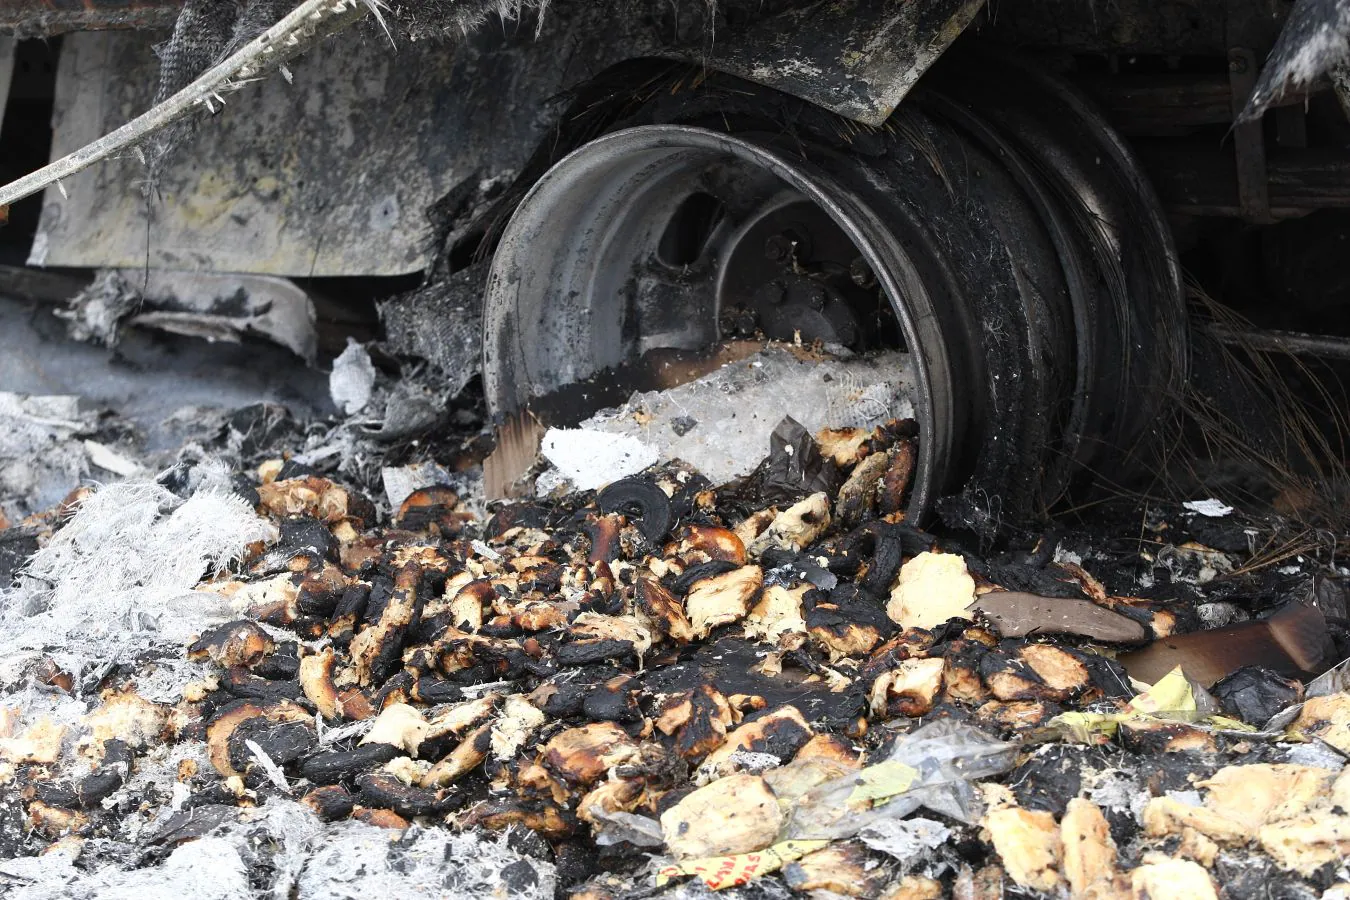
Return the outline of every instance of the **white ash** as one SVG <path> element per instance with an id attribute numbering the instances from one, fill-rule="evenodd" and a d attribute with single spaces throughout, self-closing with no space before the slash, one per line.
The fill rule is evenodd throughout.
<path id="1" fill-rule="evenodd" d="M 374 718 L 354 721 L 335 727 L 325 725 L 321 716 L 315 715 L 316 732 L 319 744 L 323 746 L 340 742 L 349 738 L 363 736 L 370 731 L 374 724 Z"/>
<path id="2" fill-rule="evenodd" d="M 160 865 L 127 871 L 110 865 L 88 873 L 75 868 L 71 853 L 61 852 L 0 862 L 0 887 L 6 887 L 9 900 L 149 900 L 253 900 L 246 865 L 231 842 L 221 838 L 206 837 L 180 845 Z"/>
<path id="3" fill-rule="evenodd" d="M 1234 568 L 1233 558 L 1219 551 L 1206 548 L 1179 546 L 1168 544 L 1157 552 L 1155 566 L 1163 568 L 1169 572 L 1172 584 L 1183 583 L 1199 586 L 1207 584 L 1219 576 L 1229 574 Z"/>
<path id="4" fill-rule="evenodd" d="M 597 809 L 592 813 L 602 827 L 595 835 L 596 846 L 611 846 L 625 841 L 638 847 L 651 848 L 662 848 L 665 842 L 658 822 L 648 817 L 620 811 L 608 812 L 602 809 Z"/>
<path id="5" fill-rule="evenodd" d="M 1279 746 L 1285 751 L 1285 762 L 1289 764 L 1309 766 L 1339 772 L 1347 765 L 1347 760 L 1343 755 L 1333 748 L 1320 741 Z"/>
<path id="6" fill-rule="evenodd" d="M 258 743 L 251 739 L 246 739 L 244 744 L 258 763 L 263 772 L 272 784 L 285 794 L 291 794 L 291 788 L 284 773 L 276 763 Z"/>
<path id="7" fill-rule="evenodd" d="M 1195 611 L 1205 628 L 1216 628 L 1247 621 L 1251 618 L 1247 613 L 1231 603 L 1220 601 L 1197 604 Z"/>
<path id="8" fill-rule="evenodd" d="M 768 753 L 739 750 L 730 754 L 729 760 L 737 771 L 746 772 L 750 774 L 759 774 L 782 765 L 782 761 L 778 756 Z"/>
<path id="9" fill-rule="evenodd" d="M 1057 564 L 1068 564 L 1080 566 L 1083 564 L 1083 557 L 1078 553 L 1058 545 L 1055 550 L 1053 562 Z"/>
<path id="10" fill-rule="evenodd" d="M 475 467 L 463 472 L 452 473 L 448 483 L 460 496 L 460 509 L 472 514 L 481 522 L 486 522 L 491 516 L 484 491 L 483 472 L 482 467 Z"/>
<path id="11" fill-rule="evenodd" d="M 556 873 L 552 864 L 522 855 L 511 848 L 505 835 L 488 837 L 436 828 L 413 827 L 403 834 L 353 821 L 324 826 L 308 809 L 292 801 L 274 800 L 260 809 L 240 811 L 237 819 L 179 847 L 160 865 L 127 869 L 120 863 L 75 867 L 72 855 L 58 851 L 43 856 L 0 862 L 0 885 L 13 900 L 74 900 L 89 897 L 117 900 L 180 900 L 185 897 L 213 900 L 317 900 L 331 898 L 362 900 L 372 896 L 395 896 L 405 900 L 464 900 L 491 897 L 547 900 L 555 895 Z M 266 873 L 267 883 L 258 884 L 259 873 Z"/>
<path id="12" fill-rule="evenodd" d="M 331 898 L 335 900 L 367 900 L 371 897 L 396 897 L 400 900 L 477 900 L 484 897 L 509 897 L 521 900 L 553 900 L 557 875 L 552 864 L 521 855 L 510 848 L 504 835 L 493 840 L 466 833 L 460 835 L 441 828 L 412 828 L 393 840 L 388 830 L 349 820 L 331 827 L 324 836 L 322 848 L 306 859 L 298 876 L 298 898 Z"/>
<path id="13" fill-rule="evenodd" d="M 324 842 L 325 825 L 306 808 L 290 801 L 274 801 L 259 809 L 240 811 L 238 819 L 178 847 L 160 865 L 128 868 L 119 860 L 101 859 L 75 867 L 68 853 L 54 859 L 55 854 L 0 863 L 0 887 L 18 888 L 5 897 L 20 900 L 83 900 L 90 897 L 110 900 L 181 900 L 186 897 L 213 900 L 278 900 L 307 895 L 295 891 L 301 872 L 310 861 L 316 847 Z M 256 879 L 260 872 L 268 872 L 271 884 L 261 888 L 250 880 L 250 871 Z M 308 895 L 316 898 L 330 894 L 318 893 Z"/>
<path id="14" fill-rule="evenodd" d="M 202 741 L 182 741 L 172 744 L 155 744 L 137 756 L 129 778 L 123 786 L 103 801 L 105 808 L 130 800 L 141 800 L 152 794 L 167 794 L 170 800 L 147 818 L 128 816 L 122 823 L 127 840 L 136 840 L 144 831 L 147 835 L 154 833 L 168 817 L 179 810 L 183 801 L 187 799 L 187 787 L 178 781 L 180 766 L 189 762 L 195 765 L 199 772 L 210 772 L 212 768 L 206 743 Z"/>
<path id="15" fill-rule="evenodd" d="M 938 821 L 921 817 L 914 817 L 906 820 L 884 819 L 867 824 L 859 833 L 859 839 L 870 848 L 887 854 L 900 862 L 907 872 L 923 860 L 925 856 L 948 841 L 953 835 L 952 830 Z"/>
<path id="16" fill-rule="evenodd" d="M 474 539 L 470 543 L 477 556 L 494 561 L 501 561 L 502 555 L 492 548 L 483 541 L 478 539 Z"/>
<path id="17" fill-rule="evenodd" d="M 199 630 L 193 630 L 175 640 L 170 640 L 171 631 L 160 633 L 160 639 L 170 645 L 153 660 L 142 660 L 130 677 L 136 693 L 145 699 L 158 704 L 173 705 L 183 699 L 184 688 L 188 685 L 219 674 L 219 670 L 207 662 L 190 660 L 183 655 L 181 648 L 199 635 Z M 206 594 L 193 594 L 190 601 L 196 608 L 187 614 L 199 613 L 214 603 L 220 612 L 215 618 L 225 617 L 226 605 Z M 166 617 L 172 621 L 174 606 L 170 604 L 166 609 Z M 200 606 L 203 600 L 208 606 Z"/>
<path id="18" fill-rule="evenodd" d="M 79 398 L 72 395 L 33 396 L 0 391 L 0 512 L 14 520 L 56 505 L 89 470 L 88 452 L 79 438 L 94 431 L 93 417 L 79 411 Z"/>
<path id="19" fill-rule="evenodd" d="M 9 706 L 18 705 L 24 712 L 27 719 L 46 718 L 57 724 L 70 725 L 80 720 L 89 710 L 89 705 L 56 688 L 52 688 L 33 683 L 29 683 L 4 697 L 4 705 Z"/>
<path id="20" fill-rule="evenodd" d="M 1203 516 L 1219 518 L 1227 516 L 1234 512 L 1234 508 L 1215 498 L 1209 498 L 1204 500 L 1184 501 L 1183 506 L 1188 510 Z"/>
<path id="21" fill-rule="evenodd" d="M 501 680 L 497 681 L 466 685 L 461 685 L 461 692 L 465 698 L 473 698 L 492 691 L 515 688 L 516 682 L 509 680 Z"/>
<path id="22" fill-rule="evenodd" d="M 544 435 L 541 445 L 541 453 L 576 490 L 595 490 L 622 478 L 636 474 L 660 461 L 660 457 L 655 447 L 635 437 L 591 428 L 564 429 L 550 428 Z M 548 479 L 541 479 L 541 488 L 549 484 Z"/>
<path id="23" fill-rule="evenodd" d="M 120 343 L 122 322 L 137 309 L 141 301 L 139 294 L 117 270 L 105 269 L 99 271 L 93 281 L 68 301 L 67 308 L 56 312 L 58 316 L 66 320 L 68 333 L 76 341 L 99 344 L 111 348 Z"/>
<path id="24" fill-rule="evenodd" d="M 1142 814 L 1149 798 L 1149 792 L 1138 780 L 1117 769 L 1110 769 L 1094 773 L 1090 770 L 1084 770 L 1083 774 L 1086 781 L 1090 782 L 1087 791 L 1088 798 L 1099 807 L 1115 812 L 1128 812 L 1138 821 L 1142 821 Z"/>
<path id="25" fill-rule="evenodd" d="M 404 501 L 416 490 L 434 486 L 445 486 L 455 491 L 460 498 L 460 509 L 472 513 L 483 522 L 490 516 L 484 495 L 481 467 L 475 467 L 463 472 L 451 471 L 433 460 L 429 460 L 396 467 L 383 467 L 380 471 L 380 478 L 390 513 L 396 513 Z"/>
<path id="26" fill-rule="evenodd" d="M 381 477 L 387 502 L 391 510 L 397 511 L 409 495 L 422 488 L 440 485 L 448 485 L 452 483 L 451 473 L 443 467 L 433 461 L 427 461 L 403 466 L 393 467 L 387 466 L 381 469 Z"/>

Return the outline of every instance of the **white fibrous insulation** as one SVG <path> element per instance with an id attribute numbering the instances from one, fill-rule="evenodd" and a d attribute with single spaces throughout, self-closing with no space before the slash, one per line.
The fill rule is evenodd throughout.
<path id="1" fill-rule="evenodd" d="M 107 664 L 162 641 L 178 650 L 204 628 L 229 618 L 228 604 L 221 597 L 192 591 L 204 577 L 220 572 L 242 556 L 250 543 L 275 539 L 275 527 L 257 515 L 247 502 L 208 478 L 185 500 L 154 482 L 131 482 L 100 487 L 81 503 L 73 516 L 30 561 L 20 587 L 0 592 L 0 684 L 13 681 L 24 659 L 41 648 L 78 673 L 92 663 Z"/>
<path id="2" fill-rule="evenodd" d="M 792 417 L 813 434 L 826 427 L 872 428 L 891 419 L 912 417 L 915 376 L 909 354 L 891 351 L 866 355 L 815 356 L 783 347 L 771 347 L 736 362 L 729 363 L 697 379 L 666 390 L 635 393 L 624 406 L 601 411 L 570 431 L 551 429 L 544 439 L 543 454 L 577 490 L 596 488 L 662 460 L 683 459 L 717 485 L 747 475 L 768 453 L 771 433 L 786 415 Z"/>

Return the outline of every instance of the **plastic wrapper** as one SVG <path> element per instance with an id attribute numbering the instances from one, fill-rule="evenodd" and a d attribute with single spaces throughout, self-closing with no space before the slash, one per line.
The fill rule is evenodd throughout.
<path id="1" fill-rule="evenodd" d="M 904 818 L 922 806 L 967 823 L 977 821 L 981 806 L 973 786 L 974 782 L 1008 771 L 1014 763 L 1018 745 L 998 740 L 971 726 L 944 720 L 928 724 L 897 740 L 888 758 L 843 777 L 828 781 L 807 792 L 794 808 L 783 836 L 788 840 L 840 839 L 854 836 L 865 827 L 880 820 Z"/>
<path id="2" fill-rule="evenodd" d="M 596 836 L 596 845 L 606 846 L 627 842 L 639 847 L 661 847 L 664 843 L 660 825 L 655 819 L 627 812 L 597 810 L 593 815 L 601 827 Z"/>
<path id="3" fill-rule="evenodd" d="M 1225 710 L 1244 722 L 1255 725 L 1262 725 L 1271 719 L 1283 709 L 1302 700 L 1303 687 L 1299 682 L 1285 678 L 1270 670 L 1259 666 L 1246 666 L 1238 670 L 1215 685 L 1212 691 Z"/>
<path id="4" fill-rule="evenodd" d="M 860 830 L 859 838 L 869 848 L 885 853 L 902 864 L 907 871 L 928 854 L 948 841 L 953 835 L 953 831 L 938 821 L 917 816 L 905 820 L 885 819 L 872 822 Z"/>
<path id="5" fill-rule="evenodd" d="M 802 496 L 822 491 L 831 492 L 838 487 L 838 472 L 820 452 L 812 435 L 792 417 L 785 417 L 770 435 L 770 453 L 756 473 L 765 500 L 776 502 L 796 501 Z"/>

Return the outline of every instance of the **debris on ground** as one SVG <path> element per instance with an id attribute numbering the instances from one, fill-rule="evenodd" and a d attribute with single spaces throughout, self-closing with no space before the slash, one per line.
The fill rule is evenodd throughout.
<path id="1" fill-rule="evenodd" d="M 72 339 L 115 348 L 127 327 L 142 327 L 210 341 L 240 342 L 245 335 L 256 335 L 274 341 L 308 362 L 315 361 L 318 341 L 313 304 L 303 290 L 287 279 L 265 276 L 155 270 L 151 272 L 111 269 L 98 271 L 92 282 L 72 297 L 58 314 L 65 320 Z"/>
<path id="2" fill-rule="evenodd" d="M 329 380 L 330 394 L 335 406 L 347 417 L 362 412 L 370 402 L 378 376 L 367 350 L 358 343 L 349 340 L 348 346 L 334 360 Z"/>
<path id="3" fill-rule="evenodd" d="M 0 881 L 9 896 L 352 896 L 379 891 L 414 897 L 524 897 L 785 896 L 921 897 L 964 896 L 1180 897 L 1335 896 L 1350 880 L 1350 664 L 1344 621 L 1300 601 L 1310 593 L 1304 568 L 1243 570 L 1252 553 L 1195 542 L 1195 522 L 1251 527 L 1239 513 L 1157 507 L 1147 520 L 1157 543 L 1115 544 L 1092 532 L 1054 534 L 1028 550 L 979 553 L 907 522 L 904 505 L 914 428 L 902 422 L 807 429 L 789 418 L 761 440 L 742 476 L 717 483 L 686 461 L 659 458 L 583 491 L 480 506 L 452 469 L 430 462 L 382 466 L 378 488 L 314 474 L 279 456 L 244 471 L 191 456 L 156 482 L 134 480 L 85 491 L 17 525 L 32 535 L 17 584 L 3 593 L 4 696 L 0 697 Z M 1189 652 L 1184 639 L 1214 637 L 1252 649 L 1249 656 Z M 1200 606 L 1229 605 L 1229 625 L 1207 629 Z M 1167 654 L 1164 670 L 1130 663 L 1154 651 Z"/>
<path id="4" fill-rule="evenodd" d="M 0 396 L 0 515 L 17 520 L 31 513 L 54 506 L 89 469 L 89 456 L 80 438 L 94 433 L 94 422 L 79 409 L 79 398 L 75 396 L 32 396 L 3 392 Z"/>

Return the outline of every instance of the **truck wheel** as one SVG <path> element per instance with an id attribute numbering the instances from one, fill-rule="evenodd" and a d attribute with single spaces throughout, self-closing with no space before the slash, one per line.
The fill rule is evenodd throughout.
<path id="1" fill-rule="evenodd" d="M 484 387 L 493 414 L 510 414 L 539 397 L 660 348 L 700 349 L 747 327 L 775 338 L 832 341 L 859 349 L 902 347 L 913 357 L 920 451 L 907 515 L 919 521 L 944 497 L 943 516 L 986 534 L 1049 508 L 1082 474 L 1134 449 L 1156 419 L 1157 403 L 1184 370 L 1184 312 L 1174 251 L 1156 199 L 1124 146 L 1086 102 L 1058 81 L 1017 60 L 986 54 L 945 60 L 883 128 L 867 129 L 793 98 L 744 81 L 660 63 L 633 63 L 579 91 L 577 106 L 562 118 L 579 126 L 541 153 L 496 241 L 485 297 Z M 987 102 L 980 93 L 988 78 L 996 82 Z"/>

